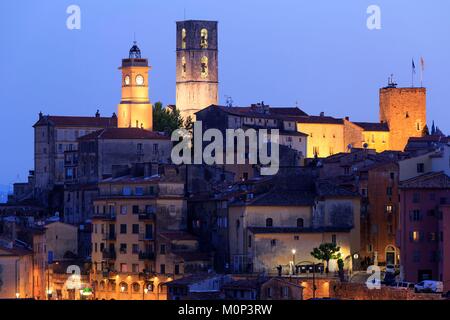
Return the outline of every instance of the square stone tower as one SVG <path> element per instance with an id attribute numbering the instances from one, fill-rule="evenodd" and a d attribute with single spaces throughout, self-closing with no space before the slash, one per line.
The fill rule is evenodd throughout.
<path id="1" fill-rule="evenodd" d="M 217 21 L 211 21 L 187 20 L 177 22 L 176 51 L 176 107 L 180 112 L 181 116 L 185 119 L 189 116 L 195 121 L 195 117 L 194 113 L 213 104 L 218 105 L 218 42 Z"/>
<path id="2" fill-rule="evenodd" d="M 424 133 L 424 129 L 426 125 L 426 88 L 397 88 L 394 84 L 390 86 L 380 89 L 380 121 L 388 124 L 390 135 L 390 150 L 403 151 L 410 137 L 422 137 Z"/>

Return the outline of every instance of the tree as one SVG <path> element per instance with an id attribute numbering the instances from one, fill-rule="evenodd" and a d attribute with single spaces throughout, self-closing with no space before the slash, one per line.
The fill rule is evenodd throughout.
<path id="1" fill-rule="evenodd" d="M 191 132 L 193 128 L 194 124 L 191 116 L 190 115 L 185 119 L 184 124 L 184 128 L 187 130 Z"/>
<path id="2" fill-rule="evenodd" d="M 161 102 L 156 102 L 153 107 L 153 131 L 164 132 L 170 134 L 175 130 L 181 128 L 183 124 L 183 121 L 178 110 L 175 109 L 171 110 L 168 108 L 164 108 Z"/>
<path id="3" fill-rule="evenodd" d="M 329 273 L 329 262 L 330 260 L 339 259 L 341 258 L 341 254 L 339 253 L 340 249 L 341 248 L 335 245 L 337 244 L 331 243 L 322 243 L 318 248 L 314 248 L 311 254 L 313 257 L 319 260 L 327 262 L 326 263 L 326 273 Z"/>

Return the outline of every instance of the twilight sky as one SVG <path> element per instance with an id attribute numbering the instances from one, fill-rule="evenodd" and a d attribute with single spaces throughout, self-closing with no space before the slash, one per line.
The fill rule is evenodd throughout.
<path id="1" fill-rule="evenodd" d="M 276 106 L 293 106 L 296 102 L 307 113 L 318 114 L 322 111 L 329 115 L 340 117 L 349 116 L 354 121 L 378 121 L 378 89 L 386 84 L 388 76 L 393 73 L 400 86 L 411 86 L 411 58 L 415 59 L 417 67 L 416 84 L 419 84 L 419 58 L 423 55 L 426 65 L 424 84 L 428 89 L 428 121 L 436 120 L 438 126 L 446 133 L 450 132 L 448 105 L 450 98 L 449 82 L 450 72 L 450 1 L 446 0 L 345 0 L 340 1 L 324 0 L 309 1 L 297 0 L 166 0 L 0 0 L 0 102 L 3 120 L 0 129 L 0 187 L 18 180 L 25 182 L 28 170 L 33 168 L 33 126 L 41 110 L 44 114 L 65 115 L 93 115 L 98 108 L 104 116 L 114 113 L 120 100 L 120 73 L 118 67 L 132 45 L 134 32 L 144 56 L 148 58 L 153 67 L 150 77 L 150 95 L 152 102 L 175 103 L 175 21 L 186 19 L 219 20 L 219 47 L 220 101 L 224 104 L 226 95 L 232 96 L 235 105 L 243 106 L 260 101 Z M 81 30 L 67 30 L 66 25 L 66 9 L 71 3 L 81 7 Z M 381 7 L 381 30 L 369 30 L 366 25 L 368 6 L 373 4 Z"/>

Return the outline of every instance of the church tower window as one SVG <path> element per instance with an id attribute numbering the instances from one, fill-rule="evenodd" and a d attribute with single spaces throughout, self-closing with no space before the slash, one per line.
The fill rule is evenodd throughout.
<path id="1" fill-rule="evenodd" d="M 186 40 L 187 36 L 186 29 L 183 28 L 181 33 L 182 35 L 182 49 L 186 49 Z"/>
<path id="2" fill-rule="evenodd" d="M 201 77 L 203 78 L 207 78 L 208 76 L 208 58 L 205 56 L 203 56 L 201 60 Z"/>
<path id="3" fill-rule="evenodd" d="M 182 57 L 182 76 L 185 77 L 186 75 L 186 58 L 184 57 Z"/>
<path id="4" fill-rule="evenodd" d="M 201 28 L 201 41 L 200 45 L 202 49 L 207 49 L 208 47 L 208 33 L 207 29 L 203 28 L 202 30 Z"/>

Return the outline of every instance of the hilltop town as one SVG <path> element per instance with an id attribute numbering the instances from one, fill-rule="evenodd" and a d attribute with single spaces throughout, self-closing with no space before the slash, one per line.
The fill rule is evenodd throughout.
<path id="1" fill-rule="evenodd" d="M 203 130 L 217 129 L 225 136 L 228 129 L 278 132 L 279 169 L 275 175 L 262 175 L 266 163 L 174 164 L 171 155 L 174 142 L 169 131 L 155 130 L 155 122 L 159 120 L 149 96 L 152 69 L 143 49 L 135 42 L 120 65 L 122 95 L 115 113 L 107 116 L 94 109 L 91 115 L 64 116 L 40 113 L 32 126 L 34 131 L 34 165 L 26 182 L 16 182 L 7 203 L 0 205 L 0 298 L 30 298 L 44 300 L 82 299 L 103 300 L 229 299 L 238 300 L 264 299 L 299 300 L 314 298 L 367 299 L 443 299 L 441 294 L 414 291 L 414 284 L 426 280 L 443 282 L 443 292 L 450 292 L 450 138 L 427 120 L 426 87 L 399 87 L 392 79 L 379 90 L 379 118 L 356 123 L 349 115 L 308 114 L 298 107 L 280 107 L 257 102 L 249 106 L 219 105 L 218 25 L 216 21 L 187 20 L 176 23 L 176 103 L 165 107 L 166 117 L 178 117 L 180 126 L 192 134 L 192 125 L 201 121 Z M 378 267 L 382 278 L 374 282 L 379 290 L 369 290 L 367 269 L 372 266 Z M 334 253 L 328 257 L 322 253 L 327 245 Z M 250 158 L 246 149 L 245 160 Z"/>

